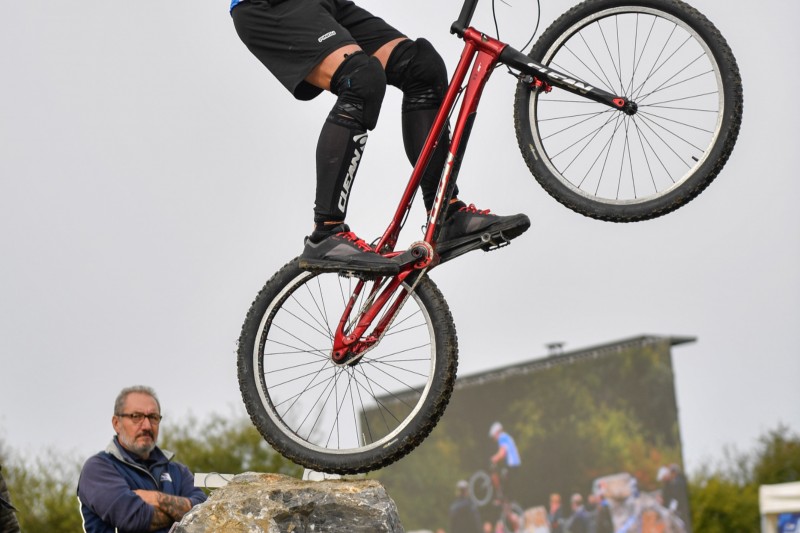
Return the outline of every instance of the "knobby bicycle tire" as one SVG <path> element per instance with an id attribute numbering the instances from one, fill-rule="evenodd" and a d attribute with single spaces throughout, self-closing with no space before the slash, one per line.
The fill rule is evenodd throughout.
<path id="1" fill-rule="evenodd" d="M 404 284 L 400 290 L 411 293 L 379 343 L 354 364 L 336 365 L 331 358 L 332 338 L 357 279 L 342 277 L 335 273 L 314 274 L 300 269 L 295 258 L 270 279 L 256 297 L 244 322 L 238 344 L 238 379 L 243 400 L 254 425 L 273 448 L 287 458 L 311 470 L 340 474 L 356 474 L 374 470 L 395 462 L 419 445 L 432 430 L 445 410 L 454 386 L 457 366 L 457 336 L 449 308 L 440 291 L 426 275 L 413 285 Z M 355 309 L 362 309 L 367 291 L 363 291 Z"/>
<path id="2" fill-rule="evenodd" d="M 533 59 L 597 87 L 637 102 L 638 112 L 631 116 L 556 88 L 549 93 L 525 80 L 518 82 L 514 105 L 514 123 L 520 150 L 533 176 L 550 195 L 567 207 L 586 216 L 612 222 L 630 222 L 657 218 L 686 204 L 699 195 L 717 177 L 733 149 L 740 128 L 743 106 L 742 82 L 734 55 L 717 28 L 701 12 L 679 0 L 587 0 L 564 13 L 542 34 L 528 55 Z"/>

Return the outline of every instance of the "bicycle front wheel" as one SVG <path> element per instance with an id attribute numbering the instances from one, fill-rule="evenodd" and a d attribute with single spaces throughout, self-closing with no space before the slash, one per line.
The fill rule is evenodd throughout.
<path id="1" fill-rule="evenodd" d="M 639 109 L 633 116 L 556 88 L 549 93 L 521 80 L 516 90 L 514 114 L 517 137 L 526 164 L 543 188 L 565 206 L 586 216 L 607 221 L 626 222 L 651 219 L 673 211 L 695 198 L 715 179 L 729 157 L 738 135 L 742 113 L 742 85 L 734 55 L 716 27 L 694 8 L 678 0 L 587 0 L 564 14 L 544 32 L 528 55 L 533 59 L 594 86 L 635 101 Z"/>
<path id="2" fill-rule="evenodd" d="M 484 471 L 476 471 L 470 478 L 468 483 L 469 495 L 473 502 L 480 507 L 486 505 L 493 498 L 494 490 L 490 475 Z"/>
<path id="3" fill-rule="evenodd" d="M 341 474 L 351 474 L 371 471 L 390 464 L 410 452 L 429 434 L 443 413 L 453 390 L 457 365 L 457 337 L 449 309 L 440 291 L 426 275 L 415 284 L 403 284 L 397 290 L 397 296 L 407 298 L 380 340 L 358 360 L 336 365 L 331 356 L 334 333 L 359 280 L 332 273 L 315 274 L 300 270 L 296 258 L 273 276 L 253 302 L 242 329 L 238 349 L 238 377 L 244 402 L 252 421 L 265 439 L 283 456 L 311 470 Z M 365 282 L 350 318 L 350 325 L 360 318 L 360 311 L 368 307 L 367 298 L 374 286 L 384 280 Z"/>

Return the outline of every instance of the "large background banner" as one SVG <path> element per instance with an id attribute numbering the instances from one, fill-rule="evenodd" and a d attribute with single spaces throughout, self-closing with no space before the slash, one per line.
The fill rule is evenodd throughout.
<path id="1" fill-rule="evenodd" d="M 396 464 L 371 475 L 383 483 L 398 506 L 405 530 L 442 528 L 449 533 L 449 509 L 455 497 L 457 481 L 470 479 L 476 471 L 489 471 L 490 459 L 499 446 L 489 433 L 492 425 L 498 421 L 516 443 L 522 460 L 507 491 L 522 509 L 547 508 L 552 494 L 561 495 L 563 516 L 571 515 L 570 496 L 580 493 L 586 503 L 602 496 L 614 523 L 613 531 L 685 531 L 674 518 L 688 513 L 686 495 L 668 496 L 668 503 L 660 499 L 662 493 L 674 493 L 675 477 L 681 478 L 682 455 L 670 347 L 695 340 L 690 338 L 641 337 L 569 353 L 562 353 L 485 373 L 459 378 L 448 410 L 430 437 L 415 451 Z M 500 511 L 491 502 L 480 508 L 481 521 L 494 524 Z M 528 525 L 528 531 L 548 531 Z"/>

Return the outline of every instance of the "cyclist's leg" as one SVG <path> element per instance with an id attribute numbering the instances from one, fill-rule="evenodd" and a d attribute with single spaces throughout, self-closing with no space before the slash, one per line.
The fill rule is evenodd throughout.
<path id="1" fill-rule="evenodd" d="M 386 66 L 387 82 L 403 91 L 403 98 L 401 110 L 402 116 L 403 139 L 407 156 L 412 165 L 416 163 L 445 94 L 448 82 L 446 67 L 441 57 L 426 39 L 404 40 L 393 49 Z M 421 188 L 426 209 L 432 208 L 442 168 L 447 156 L 448 143 L 440 141 L 422 178 Z M 443 139 L 450 138 L 447 128 L 443 134 Z"/>
<path id="2" fill-rule="evenodd" d="M 402 34 L 378 18 L 347 0 L 320 0 L 339 28 L 334 31 L 348 34 L 357 48 L 350 46 L 333 52 L 311 71 L 305 81 L 313 85 L 333 92 L 339 97 L 325 123 L 318 142 L 317 153 L 318 184 L 315 208 L 315 232 L 311 239 L 324 235 L 325 230 L 344 220 L 353 182 L 368 136 L 367 132 L 376 126 L 386 84 L 382 61 L 376 52 L 387 55 L 386 46 L 389 42 L 402 40 Z"/>
<path id="3" fill-rule="evenodd" d="M 446 67 L 441 57 L 430 43 L 424 39 L 410 40 L 386 23 L 347 0 L 333 0 L 338 7 L 337 18 L 348 30 L 365 52 L 378 58 L 385 67 L 387 82 L 403 90 L 402 115 L 403 135 L 406 152 L 410 161 L 415 164 L 446 93 L 448 82 Z M 481 236 L 488 233 L 493 237 L 502 235 L 498 243 L 515 237 L 527 229 L 530 223 L 525 215 L 502 217 L 473 209 L 469 210 L 465 204 L 457 200 L 457 187 L 453 194 L 449 217 L 440 237 L 440 254 L 458 247 L 460 251 L 465 251 L 462 245 L 472 246 L 476 243 L 482 243 Z M 438 145 L 422 179 L 421 186 L 426 209 L 432 208 L 439 181 L 448 150 L 448 139 L 444 139 Z M 444 131 L 444 137 L 449 138 L 449 131 Z"/>
<path id="4" fill-rule="evenodd" d="M 355 238 L 343 224 L 346 214 L 347 202 L 369 129 L 375 126 L 386 86 L 385 75 L 379 61 L 363 53 L 353 37 L 337 20 L 337 0 L 300 0 L 272 5 L 264 0 L 251 0 L 235 7 L 232 14 L 237 31 L 247 46 L 297 99 L 312 99 L 326 89 L 339 96 L 322 129 L 317 146 L 317 187 L 314 214 L 315 230 L 307 241 L 302 257 L 310 261 L 303 264 L 307 267 L 333 269 L 341 258 L 342 244 L 351 249 L 343 259 L 352 269 L 371 270 L 373 266 L 397 269 L 394 263 L 375 254 L 368 258 L 361 257 L 368 248 Z M 320 243 L 332 236 L 347 237 L 341 242 Z"/>
<path id="5" fill-rule="evenodd" d="M 360 48 L 349 46 L 328 56 L 306 79 L 327 88 L 338 97 L 323 126 L 318 141 L 316 154 L 317 168 L 317 190 L 315 206 L 315 233 L 324 233 L 325 227 L 339 224 L 345 220 L 349 198 L 358 167 L 362 157 L 368 134 L 376 125 L 386 88 L 385 75 L 379 61 L 365 54 Z"/>
<path id="6" fill-rule="evenodd" d="M 334 0 L 337 6 L 337 18 L 356 40 L 365 52 L 379 59 L 386 70 L 387 82 L 404 91 L 402 111 L 403 138 L 407 155 L 411 163 L 415 164 L 430 130 L 447 87 L 447 72 L 443 61 L 430 44 L 422 39 L 414 42 L 380 18 L 357 6 L 349 0 Z M 428 210 L 432 206 L 442 168 L 447 155 L 447 143 L 442 143 L 436 152 L 422 183 L 423 198 Z"/>
<path id="7" fill-rule="evenodd" d="M 503 502 L 507 502 L 509 498 L 508 497 L 508 479 L 509 469 L 504 466 L 500 466 L 498 475 L 499 479 L 499 489 L 497 495 L 499 499 Z"/>
<path id="8" fill-rule="evenodd" d="M 308 238 L 301 259 L 300 267 L 311 269 L 336 269 L 341 260 L 342 244 L 348 250 L 346 263 L 348 268 L 384 274 L 395 274 L 398 268 L 396 263 L 375 253 L 362 241 L 354 236 L 344 224 L 351 193 L 370 130 L 376 126 L 386 87 L 384 70 L 379 60 L 366 54 L 359 48 L 350 45 L 332 53 L 311 72 L 306 81 L 328 89 L 338 97 L 321 130 L 316 150 L 317 186 L 314 214 L 315 229 Z"/>
<path id="9" fill-rule="evenodd" d="M 403 136 L 407 155 L 412 164 L 416 162 L 445 95 L 448 81 L 444 61 L 429 42 L 424 39 L 403 41 L 395 47 L 389 59 L 386 69 L 388 83 L 401 89 L 404 93 L 402 107 Z M 502 244 L 524 232 L 531 225 L 526 215 L 500 216 L 492 214 L 487 210 L 479 210 L 458 200 L 457 186 L 450 201 L 438 247 L 440 255 L 459 247 L 462 253 L 476 247 L 490 247 Z M 421 187 L 426 209 L 432 208 L 448 149 L 449 131 L 445 130 L 421 181 Z M 481 240 L 487 233 L 490 237 L 488 241 Z M 449 259 L 443 254 L 442 260 Z"/>
<path id="10" fill-rule="evenodd" d="M 496 505 L 500 504 L 503 498 L 503 494 L 504 480 L 503 475 L 504 467 L 500 464 L 492 462 L 490 466 L 490 475 L 493 488 L 494 489 L 493 494 L 494 499 L 493 503 Z"/>
<path id="11" fill-rule="evenodd" d="M 356 43 L 345 45 L 333 51 L 327 56 L 323 58 L 321 62 L 314 67 L 310 73 L 306 76 L 305 81 L 310 84 L 321 89 L 331 91 L 331 80 L 336 72 L 347 57 L 354 53 L 362 50 Z"/>

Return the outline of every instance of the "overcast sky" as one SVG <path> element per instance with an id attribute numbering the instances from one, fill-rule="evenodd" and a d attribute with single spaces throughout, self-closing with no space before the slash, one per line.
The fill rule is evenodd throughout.
<path id="1" fill-rule="evenodd" d="M 110 422 L 114 397 L 122 387 L 143 382 L 157 388 L 167 422 L 193 415 L 244 413 L 236 380 L 235 343 L 249 303 L 270 275 L 298 253 L 311 226 L 315 141 L 333 100 L 327 93 L 309 104 L 295 101 L 248 52 L 234 32 L 225 1 L 5 1 L 0 6 L 0 440 L 29 458 L 48 447 L 85 457 L 104 447 L 112 434 Z M 462 375 L 547 355 L 547 342 L 564 341 L 566 351 L 644 334 L 695 336 L 698 341 L 673 350 L 684 454 L 689 470 L 721 456 L 726 444 L 749 450 L 759 435 L 781 422 L 800 432 L 800 216 L 798 68 L 800 4 L 786 0 L 745 1 L 696 0 L 692 3 L 716 23 L 738 57 L 745 88 L 745 116 L 737 147 L 719 179 L 693 203 L 666 217 L 629 226 L 589 220 L 558 205 L 533 181 L 518 151 L 512 121 L 514 79 L 498 71 L 488 85 L 460 178 L 463 199 L 500 213 L 526 212 L 533 227 L 508 248 L 492 253 L 475 252 L 432 272 L 451 307 L 458 328 Z M 351 202 L 350 225 L 369 241 L 383 230 L 409 172 L 400 137 L 398 91 L 390 89 L 377 130 L 371 136 Z M 362 4 L 412 36 L 425 36 L 441 51 L 452 73 L 461 44 L 448 30 L 460 7 L 459 0 L 364 0 Z M 533 0 L 509 0 L 512 8 L 499 3 L 501 37 L 520 47 L 533 27 Z M 566 0 L 542 0 L 546 24 L 573 4 Z M 417 205 L 403 241 L 417 240 L 423 207 Z M 474 24 L 493 33 L 486 0 Z"/>

